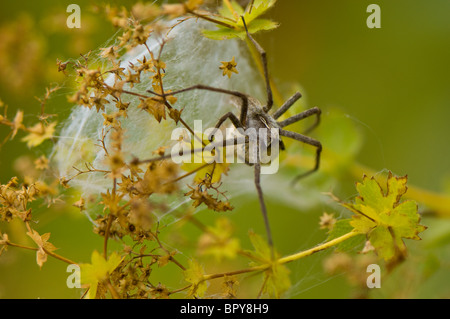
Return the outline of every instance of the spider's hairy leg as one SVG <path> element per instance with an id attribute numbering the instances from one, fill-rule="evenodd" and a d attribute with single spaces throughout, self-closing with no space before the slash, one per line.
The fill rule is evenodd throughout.
<path id="1" fill-rule="evenodd" d="M 212 141 L 214 136 L 216 132 L 224 122 L 228 119 L 232 122 L 235 127 L 239 129 L 239 128 L 244 129 L 244 127 L 243 125 L 234 113 L 230 112 L 228 112 L 220 118 L 215 126 L 213 133 L 212 132 L 208 138 L 210 142 L 211 141 Z"/>
<path id="2" fill-rule="evenodd" d="M 254 170 L 255 176 L 255 180 L 254 180 L 258 195 L 259 202 L 264 221 L 267 235 L 267 238 L 268 244 L 271 250 L 272 257 L 274 260 L 274 249 L 272 235 L 270 227 L 270 222 L 269 224 L 267 209 L 264 200 L 263 194 L 261 186 L 260 175 L 261 177 L 261 164 L 259 160 L 255 163 Z"/>
<path id="3" fill-rule="evenodd" d="M 245 123 L 247 119 L 248 105 L 248 96 L 243 93 L 236 91 L 229 90 L 199 84 L 193 86 L 178 90 L 168 93 L 161 94 L 148 90 L 146 91 L 152 94 L 160 97 L 171 96 L 185 92 L 193 90 L 203 90 L 215 92 L 222 93 L 235 96 L 241 99 L 242 101 L 240 119 L 240 123 Z"/>
<path id="4" fill-rule="evenodd" d="M 271 88 L 270 84 L 270 80 L 268 70 L 267 56 L 265 51 L 257 41 L 252 37 L 248 31 L 247 26 L 245 20 L 243 16 L 241 16 L 247 36 L 253 44 L 257 50 L 261 57 L 262 62 L 264 71 L 264 76 L 266 85 L 267 95 L 267 104 L 264 108 L 264 111 L 267 112 L 272 108 L 273 104 L 273 97 Z"/>
<path id="5" fill-rule="evenodd" d="M 318 170 L 318 169 L 320 165 L 320 157 L 322 149 L 322 144 L 318 141 L 310 137 L 294 132 L 281 129 L 280 128 L 279 134 L 286 137 L 291 138 L 300 142 L 302 142 L 313 146 L 316 147 L 316 152 L 315 163 L 314 167 L 310 170 L 306 172 L 295 177 L 293 181 L 291 182 L 294 184 L 299 180 L 304 177 L 305 177 Z"/>
<path id="6" fill-rule="evenodd" d="M 227 119 L 231 119 L 230 120 L 236 128 L 240 128 L 244 129 L 244 127 L 243 125 L 234 113 L 230 112 L 228 112 L 220 118 L 215 126 L 215 128 L 219 128 Z"/>
<path id="7" fill-rule="evenodd" d="M 281 116 L 298 100 L 302 97 L 301 93 L 297 92 L 287 100 L 279 109 L 274 112 L 272 116 L 274 119 L 278 119 Z"/>
<path id="8" fill-rule="evenodd" d="M 317 107 L 313 108 L 309 109 L 302 112 L 298 114 L 292 116 L 285 120 L 284 120 L 277 123 L 281 126 L 279 127 L 284 127 L 304 119 L 311 116 L 316 115 L 316 119 L 314 123 L 306 130 L 302 134 L 306 134 L 315 128 L 315 127 L 319 125 L 320 121 L 321 110 Z"/>
<path id="9" fill-rule="evenodd" d="M 217 141 L 215 141 L 212 143 L 202 147 L 203 148 L 199 148 L 191 150 L 189 154 L 182 154 L 185 155 L 191 155 L 199 152 L 203 152 L 206 148 L 223 147 L 229 146 L 232 145 L 237 146 L 235 145 L 243 144 L 248 142 L 247 140 L 243 141 L 239 141 L 236 137 L 232 139 Z M 168 155 L 164 155 L 151 158 L 147 159 L 141 160 L 135 157 L 130 163 L 130 164 L 135 165 L 160 161 L 168 159 L 172 159 L 173 155 L 174 154 L 166 154 Z"/>

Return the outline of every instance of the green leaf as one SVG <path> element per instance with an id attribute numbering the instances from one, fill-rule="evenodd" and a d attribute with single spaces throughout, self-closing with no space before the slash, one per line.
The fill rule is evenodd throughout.
<path id="1" fill-rule="evenodd" d="M 123 258 L 121 258 L 118 254 L 114 252 L 109 256 L 108 261 L 97 251 L 93 251 L 91 258 L 91 264 L 80 264 L 80 278 L 81 284 L 85 285 L 89 285 L 89 289 L 88 298 L 93 299 L 96 297 L 97 289 L 99 283 L 108 278 L 109 274 L 113 272 L 121 262 Z"/>
<path id="2" fill-rule="evenodd" d="M 248 26 L 249 25 L 251 24 L 253 20 L 265 13 L 268 10 L 275 5 L 276 1 L 277 0 L 256 0 L 253 2 L 253 6 L 250 13 L 250 8 L 248 8 L 244 14 L 244 18 Z M 251 1 L 250 4 L 248 5 L 251 5 Z"/>
<path id="3" fill-rule="evenodd" d="M 254 33 L 261 31 L 266 31 L 274 29 L 278 27 L 279 23 L 273 21 L 268 19 L 255 19 L 248 27 L 249 33 L 253 34 Z"/>
<path id="4" fill-rule="evenodd" d="M 387 182 L 387 191 L 384 195 L 382 188 L 374 178 L 375 177 L 370 178 L 364 177 L 363 183 L 357 183 L 357 190 L 360 195 L 356 200 L 357 204 L 363 204 L 372 208 L 380 212 L 385 209 L 392 209 L 399 201 L 401 196 L 404 195 L 407 189 L 406 187 L 407 177 L 393 178 L 391 174 Z"/>
<path id="5" fill-rule="evenodd" d="M 232 29 L 221 27 L 220 27 L 216 30 L 202 30 L 202 34 L 206 37 L 213 40 L 223 40 L 230 39 L 238 37 L 241 38 L 245 37 L 245 31 L 241 31 L 237 32 L 237 31 Z"/>
<path id="6" fill-rule="evenodd" d="M 202 266 L 198 262 L 194 260 L 189 260 L 189 268 L 184 271 L 184 279 L 188 282 L 192 284 L 188 291 L 188 295 L 190 296 L 203 297 L 207 289 L 207 282 L 203 280 L 204 276 L 204 270 Z"/>
<path id="7" fill-rule="evenodd" d="M 238 29 L 232 29 L 224 27 L 220 27 L 215 30 L 202 30 L 203 35 L 208 38 L 215 40 L 223 40 L 235 38 L 239 38 L 243 40 L 246 38 L 246 33 L 243 27 Z M 248 29 L 250 34 L 256 33 L 260 31 L 266 31 L 271 30 L 276 28 L 280 25 L 273 21 L 266 19 L 258 19 L 253 21 L 252 25 L 248 25 Z"/>
<path id="8" fill-rule="evenodd" d="M 355 213 L 350 222 L 350 225 L 359 232 L 366 235 L 378 255 L 386 261 L 391 263 L 402 259 L 406 254 L 406 247 L 402 239 L 409 239 L 420 240 L 419 233 L 424 231 L 426 227 L 419 224 L 420 220 L 420 216 L 417 212 L 417 204 L 413 201 L 408 201 L 400 202 L 401 197 L 406 193 L 407 176 L 401 177 L 394 177 L 390 171 L 388 177 L 386 191 L 384 191 L 375 179 L 364 176 L 362 183 L 357 183 L 356 187 L 359 193 L 354 203 L 342 203 L 340 204 Z"/>
<path id="9" fill-rule="evenodd" d="M 265 240 L 260 236 L 252 232 L 249 232 L 249 236 L 255 251 L 247 251 L 250 258 L 256 261 L 257 264 L 271 264 L 271 267 L 264 272 L 264 283 L 261 292 L 266 293 L 271 297 L 280 298 L 282 294 L 290 288 L 291 284 L 289 276 L 290 271 L 286 266 L 282 265 L 277 262 L 278 257 L 278 253 L 274 252 L 275 256 L 273 259 L 272 254 L 272 250 Z"/>
<path id="10" fill-rule="evenodd" d="M 231 223 L 229 219 L 225 217 L 221 217 L 216 220 L 215 226 L 208 226 L 207 231 L 200 237 L 199 242 L 199 250 L 202 255 L 210 255 L 215 257 L 218 262 L 222 261 L 223 258 L 227 258 L 232 259 L 236 257 L 240 249 L 240 243 L 239 239 L 233 237 L 233 229 Z"/>
<path id="11" fill-rule="evenodd" d="M 329 241 L 342 236 L 352 231 L 354 228 L 350 223 L 352 219 L 341 219 L 336 222 L 330 232 L 326 241 Z M 345 252 L 353 249 L 358 248 L 363 244 L 365 240 L 365 236 L 362 234 L 356 236 L 346 240 L 336 246 L 336 250 Z"/>
<path id="12" fill-rule="evenodd" d="M 251 11 L 248 6 L 245 10 L 235 1 L 224 0 L 222 6 L 218 11 L 219 15 L 213 16 L 214 19 L 230 26 L 230 27 L 219 25 L 217 30 L 203 30 L 202 32 L 205 37 L 215 40 L 222 40 L 236 38 L 245 39 L 246 33 L 241 16 L 244 17 L 249 33 L 253 34 L 254 33 L 265 30 L 271 30 L 279 26 L 279 24 L 267 19 L 259 19 L 258 17 L 263 14 L 275 4 L 276 0 L 262 0 L 254 1 Z"/>
<path id="13" fill-rule="evenodd" d="M 218 11 L 220 15 L 224 17 L 225 18 L 231 19 L 236 21 L 238 20 L 240 16 L 244 14 L 244 9 L 235 1 L 230 1 L 231 11 L 230 8 L 226 3 L 223 3 L 222 7 L 220 7 Z"/>
<path id="14" fill-rule="evenodd" d="M 371 230 L 369 236 L 370 242 L 375 249 L 376 253 L 387 261 L 393 260 L 397 255 L 402 255 L 406 252 L 406 248 L 401 240 L 399 243 L 398 239 L 393 237 L 391 231 L 388 227 L 384 226 L 379 226 Z"/>
<path id="15" fill-rule="evenodd" d="M 351 219 L 343 219 L 336 221 L 336 222 L 333 227 L 329 233 L 329 235 L 326 241 L 329 241 L 339 237 L 353 230 L 353 226 L 350 225 L 350 223 Z"/>
<path id="16" fill-rule="evenodd" d="M 272 259 L 272 253 L 271 249 L 267 243 L 266 240 L 257 234 L 251 231 L 249 233 L 249 237 L 251 242 L 254 249 L 254 251 L 248 251 L 248 252 L 252 259 L 253 259 L 260 262 L 261 263 L 267 263 L 271 261 Z"/>
<path id="17" fill-rule="evenodd" d="M 263 294 L 266 293 L 271 297 L 278 298 L 282 297 L 280 296 L 291 287 L 291 282 L 289 276 L 290 272 L 288 268 L 275 262 L 269 270 L 264 273 L 264 280 L 265 284 L 262 291 Z"/>
<path id="18" fill-rule="evenodd" d="M 34 126 L 29 129 L 30 133 L 24 137 L 23 136 L 22 141 L 27 142 L 27 146 L 31 148 L 40 145 L 44 141 L 53 137 L 55 130 L 55 129 L 57 122 L 50 123 L 50 124 L 46 126 L 40 122 Z"/>

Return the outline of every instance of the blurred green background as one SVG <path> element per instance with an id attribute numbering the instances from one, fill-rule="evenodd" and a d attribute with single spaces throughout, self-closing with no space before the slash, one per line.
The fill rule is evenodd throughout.
<path id="1" fill-rule="evenodd" d="M 270 72 L 280 87 L 300 82 L 309 106 L 318 106 L 324 110 L 337 106 L 354 121 L 365 141 L 357 160 L 377 171 L 388 169 L 399 175 L 408 174 L 409 183 L 432 191 L 450 194 L 450 80 L 450 23 L 448 17 L 450 2 L 443 0 L 419 1 L 375 1 L 381 8 L 381 29 L 369 29 L 366 25 L 367 7 L 372 1 L 343 0 L 297 1 L 280 0 L 267 16 L 280 23 L 279 29 L 256 36 L 268 53 Z M 37 121 L 32 116 L 39 113 L 40 107 L 34 96 L 42 97 L 49 83 L 64 81 L 64 76 L 56 71 L 56 58 L 66 60 L 100 47 L 115 33 L 115 29 L 99 14 L 86 10 L 92 2 L 78 0 L 82 13 L 82 29 L 65 28 L 66 6 L 74 1 L 1 1 L 0 6 L 0 98 L 7 104 L 10 118 L 20 108 L 28 114 L 24 121 Z M 450 251 L 446 243 L 450 229 L 449 220 L 426 218 L 422 223 L 430 227 L 422 242 L 407 242 L 412 259 L 393 274 L 382 289 L 372 293 L 373 297 L 404 297 L 435 298 L 450 297 L 450 288 L 443 283 L 450 282 Z M 50 259 L 40 271 L 35 262 L 35 253 L 11 248 L 0 258 L 0 298 L 78 298 L 81 291 L 66 288 L 66 264 Z M 76 261 L 89 262 L 92 249 L 102 249 L 102 239 L 92 233 L 92 224 L 74 208 L 68 211 L 43 214 L 37 227 L 41 233 L 51 231 L 51 242 L 62 249 L 57 252 Z M 270 201 L 268 210 L 277 212 L 271 223 L 281 253 L 286 254 L 313 246 L 326 238 L 325 232 L 318 230 L 318 219 L 324 208 L 320 206 L 306 214 Z M 348 298 L 355 294 L 344 275 L 328 277 L 322 271 L 322 254 L 291 264 L 293 288 L 289 296 L 296 298 Z M 37 157 L 51 150 L 51 142 L 42 148 L 30 150 L 17 139 L 0 148 L 0 181 L 4 183 L 17 174 L 14 170 L 14 160 L 25 153 Z M 231 216 L 243 238 L 250 227 L 264 234 L 255 196 L 244 203 L 238 204 Z M 67 117 L 71 109 L 62 90 L 49 104 L 47 113 L 57 113 L 59 122 Z M 212 222 L 216 215 L 204 211 L 198 215 L 205 223 Z M 437 264 L 432 271 L 420 267 L 427 259 Z M 345 181 L 348 193 L 343 196 L 354 196 L 353 181 Z M 0 126 L 0 140 L 8 133 L 8 129 Z M 46 210 L 43 205 L 35 211 L 35 217 Z M 111 1 L 129 6 L 135 1 Z M 180 280 L 175 278 L 173 286 L 181 286 Z M 194 237 L 200 233 L 187 229 Z M 23 227 L 18 222 L 8 227 Z M 0 230 L 6 231 L 4 224 L 0 224 Z M 19 242 L 27 239 L 14 238 Z"/>

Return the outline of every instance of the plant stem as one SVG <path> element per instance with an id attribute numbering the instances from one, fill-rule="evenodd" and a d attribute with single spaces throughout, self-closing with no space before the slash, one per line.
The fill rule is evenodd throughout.
<path id="1" fill-rule="evenodd" d="M 50 251 L 42 247 L 42 248 L 46 254 L 53 257 L 54 258 L 69 264 L 77 264 L 77 263 Z M 30 247 L 21 246 L 16 244 L 14 244 L 14 246 L 23 248 L 28 249 L 34 250 L 38 250 L 39 249 L 34 249 Z M 28 231 L 30 232 L 28 233 L 32 233 L 32 229 L 30 226 L 28 221 L 25 222 Z M 10 241 L 6 243 L 9 245 L 11 245 Z"/>
<path id="2" fill-rule="evenodd" d="M 325 243 L 304 251 L 300 252 L 281 258 L 277 260 L 272 263 L 267 263 L 260 265 L 240 270 L 223 273 L 204 275 L 202 281 L 210 280 L 227 276 L 231 276 L 245 273 L 263 271 L 269 269 L 274 264 L 284 264 L 306 257 L 318 252 L 329 248 L 335 246 L 348 239 L 360 234 L 360 233 L 354 230 L 352 231 L 332 240 Z"/>
<path id="3" fill-rule="evenodd" d="M 52 256 L 54 258 L 69 264 L 77 264 L 77 263 L 71 260 L 59 255 L 47 250 L 48 249 L 43 248 L 46 254 Z"/>
<path id="4" fill-rule="evenodd" d="M 204 275 L 203 279 L 200 281 L 205 281 L 222 277 L 229 276 L 237 275 L 246 273 L 253 272 L 263 271 L 271 267 L 271 264 L 263 264 L 261 265 L 252 267 L 234 271 L 223 273 L 212 274 L 208 275 Z"/>
<path id="5" fill-rule="evenodd" d="M 186 268 L 172 256 L 169 250 L 163 246 L 160 240 L 157 235 L 157 233 L 155 234 L 152 233 L 153 236 L 156 241 L 161 249 L 168 255 L 169 255 L 169 260 L 171 261 L 181 269 L 184 271 L 186 270 Z"/>
<path id="6" fill-rule="evenodd" d="M 37 251 L 39 249 L 34 247 L 23 246 L 18 244 L 12 243 L 8 241 L 8 242 L 4 243 L 9 246 L 16 247 L 29 250 Z"/>
<path id="7" fill-rule="evenodd" d="M 200 18 L 213 23 L 229 28 L 233 30 L 235 29 L 235 27 L 231 25 L 221 21 L 217 20 L 206 15 L 204 15 L 194 12 L 196 11 L 187 10 L 187 13 L 189 13 L 195 16 L 196 17 Z"/>
<path id="8" fill-rule="evenodd" d="M 180 292 L 189 288 L 190 286 L 191 288 L 191 285 L 187 285 L 187 286 L 171 291 L 168 292 L 169 295 L 172 294 Z"/>
<path id="9" fill-rule="evenodd" d="M 305 257 L 334 246 L 337 245 L 346 240 L 360 234 L 360 233 L 354 230 L 352 231 L 332 240 L 329 241 L 325 243 L 304 251 L 291 255 L 282 258 L 278 260 L 278 263 L 283 264 L 291 262 Z"/>
<path id="10" fill-rule="evenodd" d="M 115 216 L 113 216 L 111 210 L 108 216 L 108 219 L 105 231 L 104 240 L 103 251 L 103 255 L 106 261 L 107 259 L 107 247 L 109 236 L 110 229 Z M 115 178 L 114 177 L 113 182 L 112 199 L 114 203 L 115 201 L 117 185 L 117 179 Z"/>
<path id="11" fill-rule="evenodd" d="M 111 294 L 113 299 L 121 299 L 120 296 L 114 287 L 111 283 L 109 279 L 108 277 L 108 279 L 104 281 L 104 283 L 106 286 L 108 290 Z"/>
<path id="12" fill-rule="evenodd" d="M 103 248 L 103 256 L 107 261 L 107 247 L 109 235 L 110 229 L 114 218 L 110 211 L 108 217 L 107 224 L 106 226 L 104 239 Z"/>
<path id="13" fill-rule="evenodd" d="M 44 252 L 48 255 L 53 257 L 56 259 L 60 260 L 69 264 L 78 264 L 66 258 L 47 250 L 48 249 L 43 248 Z M 12 243 L 8 241 L 8 242 L 4 243 L 9 246 L 14 247 L 30 250 L 36 251 L 39 249 L 34 247 L 25 246 L 18 244 Z"/>

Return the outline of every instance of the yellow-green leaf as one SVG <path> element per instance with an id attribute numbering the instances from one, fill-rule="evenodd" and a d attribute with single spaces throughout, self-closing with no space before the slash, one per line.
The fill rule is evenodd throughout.
<path id="1" fill-rule="evenodd" d="M 42 123 L 37 123 L 36 125 L 29 129 L 30 133 L 22 139 L 22 141 L 27 142 L 27 146 L 30 147 L 34 147 L 40 145 L 44 140 L 52 138 L 55 131 L 56 122 L 53 122 L 46 126 Z"/>
<path id="2" fill-rule="evenodd" d="M 255 251 L 249 251 L 247 252 L 250 258 L 257 262 L 255 264 L 269 264 L 272 266 L 264 272 L 264 278 L 263 282 L 262 293 L 267 293 L 271 297 L 280 298 L 282 294 L 290 288 L 291 284 L 289 276 L 290 271 L 287 267 L 277 262 L 279 255 L 277 252 L 273 252 L 267 241 L 260 236 L 250 231 L 249 236 Z"/>
<path id="3" fill-rule="evenodd" d="M 233 29 L 221 27 L 217 28 L 219 29 L 213 30 L 202 30 L 202 34 L 206 37 L 213 40 L 224 40 L 238 37 L 242 39 L 245 38 L 246 34 L 245 31 L 241 30 L 242 31 L 237 31 Z"/>
<path id="4" fill-rule="evenodd" d="M 204 276 L 204 271 L 202 266 L 198 262 L 194 260 L 189 260 L 189 268 L 184 271 L 184 277 L 186 281 L 192 284 L 188 291 L 188 295 L 190 296 L 203 297 L 207 289 L 207 282 L 203 280 Z"/>
<path id="5" fill-rule="evenodd" d="M 291 286 L 291 283 L 289 275 L 290 273 L 289 269 L 283 265 L 279 264 L 275 262 L 270 269 L 265 272 L 264 276 L 264 280 L 265 284 L 263 288 L 262 293 L 267 293 L 270 297 L 279 299 L 285 291 L 286 292 Z"/>
<path id="6" fill-rule="evenodd" d="M 254 251 L 248 251 L 249 256 L 251 256 L 251 258 L 259 263 L 268 263 L 272 261 L 272 251 L 267 242 L 267 241 L 257 234 L 252 231 L 249 232 L 249 237 L 251 242 L 254 249 Z M 274 256 L 277 257 L 279 256 Z"/>
<path id="7" fill-rule="evenodd" d="M 215 30 L 202 30 L 203 35 L 209 39 L 218 40 L 223 40 L 235 38 L 246 39 L 246 33 L 245 29 L 240 27 L 236 27 L 236 29 L 232 29 L 224 27 L 220 27 Z M 250 34 L 256 33 L 260 31 L 268 31 L 276 28 L 280 25 L 278 23 L 267 19 L 256 19 L 249 25 L 247 25 Z"/>
<path id="8" fill-rule="evenodd" d="M 239 37 L 237 38 L 245 39 L 246 33 L 241 16 L 243 16 L 247 26 L 248 31 L 252 34 L 264 30 L 270 30 L 278 27 L 278 23 L 272 21 L 267 19 L 263 19 L 257 18 L 269 10 L 275 4 L 276 0 L 257 0 L 250 2 L 248 6 L 245 10 L 235 1 L 224 0 L 221 8 L 219 8 L 219 15 L 214 16 L 214 19 L 230 26 L 218 25 L 218 29 L 214 30 L 203 30 L 203 35 L 208 38 L 216 40 L 222 40 Z"/>
<path id="9" fill-rule="evenodd" d="M 89 293 L 87 297 L 90 299 L 94 299 L 96 296 L 98 284 L 107 279 L 109 275 L 116 269 L 123 259 L 117 253 L 113 252 L 107 260 L 97 251 L 93 251 L 91 258 L 91 264 L 80 264 L 80 268 L 81 272 L 80 277 L 81 284 L 89 286 Z"/>
<path id="10" fill-rule="evenodd" d="M 327 241 L 329 241 L 344 235 L 352 231 L 354 227 L 350 224 L 353 219 L 341 219 L 336 222 L 331 230 L 328 235 Z M 353 249 L 361 247 L 365 240 L 365 236 L 362 234 L 356 236 L 346 240 L 340 243 L 336 248 L 339 251 L 348 251 Z"/>
<path id="11" fill-rule="evenodd" d="M 224 17 L 224 18 L 231 19 L 237 21 L 242 14 L 243 16 L 244 10 L 237 2 L 233 0 L 234 1 L 224 0 L 223 3 L 222 7 L 220 7 L 218 11 L 220 15 Z"/>
<path id="12" fill-rule="evenodd" d="M 218 262 L 224 258 L 232 259 L 236 257 L 240 248 L 240 243 L 239 239 L 232 237 L 233 233 L 233 228 L 229 219 L 225 217 L 219 217 L 216 221 L 214 226 L 207 227 L 207 231 L 200 237 L 199 242 L 199 252 L 203 255 L 207 255 L 214 256 Z"/>
<path id="13" fill-rule="evenodd" d="M 268 10 L 275 5 L 276 1 L 277 0 L 254 0 L 252 8 L 247 8 L 244 15 L 244 19 L 249 26 L 255 19 L 263 14 Z M 251 1 L 248 6 L 252 5 Z"/>
<path id="14" fill-rule="evenodd" d="M 420 220 L 420 216 L 417 212 L 417 204 L 413 201 L 407 201 L 401 202 L 401 197 L 407 192 L 407 176 L 401 177 L 394 177 L 390 171 L 388 176 L 386 189 L 385 192 L 375 179 L 364 176 L 363 181 L 356 186 L 359 194 L 354 203 L 340 203 L 345 207 L 351 210 L 355 214 L 349 224 L 361 234 L 365 234 L 374 248 L 377 254 L 388 262 L 394 262 L 403 258 L 406 253 L 406 247 L 402 239 L 409 239 L 420 240 L 419 233 L 424 231 L 426 227 L 419 224 Z"/>

